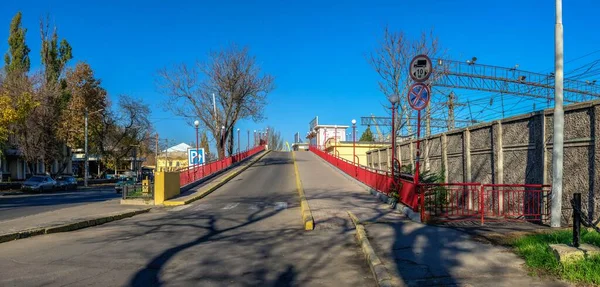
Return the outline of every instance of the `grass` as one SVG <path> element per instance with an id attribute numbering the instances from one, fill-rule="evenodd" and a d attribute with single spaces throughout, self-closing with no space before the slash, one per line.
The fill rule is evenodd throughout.
<path id="1" fill-rule="evenodd" d="M 524 258 L 527 266 L 529 266 L 539 274 L 546 274 L 553 275 L 571 282 L 600 285 L 600 256 L 589 257 L 585 259 L 562 265 L 554 256 L 547 246 L 550 244 L 568 244 L 572 243 L 572 231 L 565 230 L 550 233 L 527 235 L 516 239 L 512 244 L 518 254 Z M 581 243 L 586 243 L 600 246 L 600 234 L 594 231 L 588 231 L 584 229 L 581 235 Z"/>

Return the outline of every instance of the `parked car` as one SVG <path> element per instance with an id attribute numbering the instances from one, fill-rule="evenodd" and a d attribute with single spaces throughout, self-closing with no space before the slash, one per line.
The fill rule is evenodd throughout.
<path id="1" fill-rule="evenodd" d="M 49 176 L 45 175 L 36 175 L 28 179 L 22 184 L 21 189 L 24 191 L 37 191 L 41 192 L 43 191 L 52 190 L 57 186 L 57 182 Z"/>
<path id="2" fill-rule="evenodd" d="M 76 189 L 78 185 L 76 178 L 72 176 L 60 176 L 56 178 L 57 185 L 55 186 L 59 189 L 67 190 L 70 189 Z"/>
<path id="3" fill-rule="evenodd" d="M 127 177 L 129 178 L 120 178 L 115 185 L 115 190 L 117 193 L 121 193 L 125 185 L 132 185 L 136 183 L 135 179 L 131 177 Z"/>

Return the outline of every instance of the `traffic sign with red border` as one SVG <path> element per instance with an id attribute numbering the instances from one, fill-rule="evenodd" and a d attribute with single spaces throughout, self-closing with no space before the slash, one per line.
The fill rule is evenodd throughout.
<path id="1" fill-rule="evenodd" d="M 420 83 L 414 83 L 410 88 L 408 92 L 408 102 L 411 107 L 416 110 L 421 110 L 425 108 L 429 104 L 431 96 L 430 88 L 426 84 Z"/>

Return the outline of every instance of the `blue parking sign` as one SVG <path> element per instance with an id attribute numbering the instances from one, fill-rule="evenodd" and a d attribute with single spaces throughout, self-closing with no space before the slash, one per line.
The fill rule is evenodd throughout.
<path id="1" fill-rule="evenodd" d="M 194 149 L 188 149 L 188 164 L 191 165 L 200 165 L 205 163 L 204 149 L 202 148 L 198 149 L 192 148 Z"/>

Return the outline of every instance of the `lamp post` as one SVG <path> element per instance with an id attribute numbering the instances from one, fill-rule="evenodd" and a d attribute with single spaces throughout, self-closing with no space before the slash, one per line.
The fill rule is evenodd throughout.
<path id="1" fill-rule="evenodd" d="M 248 141 L 246 150 L 249 150 L 250 148 L 250 137 L 249 139 L 250 134 L 250 130 L 247 130 L 247 141 Z"/>
<path id="2" fill-rule="evenodd" d="M 392 131 L 391 136 L 392 134 L 391 141 L 392 148 L 391 165 L 391 171 L 392 179 L 395 181 L 394 167 L 395 163 L 395 140 L 396 136 L 395 131 L 395 113 L 396 105 L 400 100 L 400 96 L 395 94 L 390 96 L 389 95 L 389 100 L 392 106 L 391 108 L 392 110 Z M 418 155 L 419 151 L 417 146 L 417 166 L 418 164 Z M 418 176 L 418 170 L 415 176 L 419 177 Z"/>
<path id="3" fill-rule="evenodd" d="M 196 163 L 200 164 L 199 163 L 200 158 L 199 155 L 199 139 L 198 141 L 199 135 L 199 125 L 200 123 L 197 119 L 194 123 L 196 134 L 196 154 L 197 160 L 193 162 L 194 164 L 194 180 L 196 180 L 196 171 L 197 173 L 196 167 Z"/>
<path id="4" fill-rule="evenodd" d="M 102 109 L 89 113 L 87 108 L 86 107 L 84 115 L 85 131 L 84 154 L 85 153 L 84 158 L 85 156 L 84 169 L 84 186 L 87 187 L 88 185 L 89 162 L 88 147 L 88 120 L 89 114 L 92 114 L 100 112 L 104 110 L 105 109 Z M 116 171 L 116 167 L 115 165 L 115 169 Z"/>
<path id="5" fill-rule="evenodd" d="M 253 135 L 254 143 L 253 147 L 256 147 L 257 140 L 256 137 L 256 132 L 258 131 L 254 130 Z"/>
<path id="6" fill-rule="evenodd" d="M 356 128 L 356 120 L 354 119 L 352 119 L 352 125 L 353 133 L 352 131 L 353 143 L 353 163 L 355 163 L 356 154 L 355 152 L 356 138 L 355 134 Z"/>
<path id="7" fill-rule="evenodd" d="M 334 155 L 337 156 L 337 125 L 335 125 L 334 128 Z"/>
<path id="8" fill-rule="evenodd" d="M 238 139 L 238 153 L 240 153 L 240 130 L 238 127 L 237 131 Z"/>
<path id="9" fill-rule="evenodd" d="M 221 141 L 223 153 L 223 159 L 225 156 L 225 144 L 224 140 L 225 136 L 225 128 L 226 127 L 222 126 L 221 131 Z"/>
<path id="10" fill-rule="evenodd" d="M 268 133 L 269 129 L 267 126 L 265 134 L 265 145 L 268 145 L 268 138 L 269 134 Z"/>

